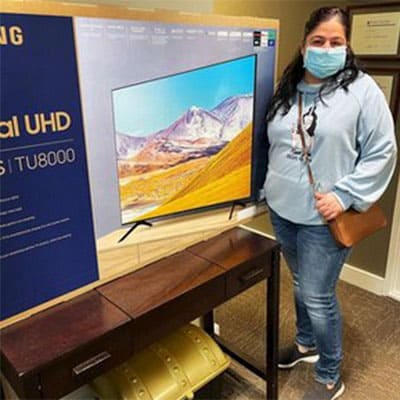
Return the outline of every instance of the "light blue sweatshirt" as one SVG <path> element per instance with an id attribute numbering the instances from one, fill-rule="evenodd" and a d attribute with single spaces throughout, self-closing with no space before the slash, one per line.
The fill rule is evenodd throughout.
<path id="1" fill-rule="evenodd" d="M 379 199 L 388 185 L 395 169 L 397 152 L 393 119 L 383 93 L 372 78 L 364 73 L 360 73 L 357 79 L 349 85 L 347 92 L 340 88 L 329 94 L 323 95 L 324 104 L 318 98 L 319 85 L 309 85 L 304 82 L 298 83 L 298 91 L 303 92 L 303 129 L 311 160 L 311 167 L 319 192 L 334 192 L 344 209 L 352 207 L 360 212 L 366 210 Z M 264 189 L 267 204 L 282 217 L 296 223 L 311 225 L 318 225 L 326 223 L 316 209 L 312 188 L 309 182 L 306 164 L 303 157 L 300 137 L 297 133 L 298 104 L 296 99 L 288 114 L 282 117 L 280 110 L 268 125 L 269 153 L 269 164 Z"/>

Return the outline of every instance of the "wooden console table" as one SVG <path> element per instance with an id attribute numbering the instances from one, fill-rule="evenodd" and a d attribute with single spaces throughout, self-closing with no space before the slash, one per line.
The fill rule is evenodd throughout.
<path id="1" fill-rule="evenodd" d="M 60 398 L 131 357 L 134 353 L 183 325 L 201 316 L 205 316 L 205 329 L 219 341 L 224 350 L 267 381 L 267 399 L 278 399 L 277 369 L 279 298 L 279 247 L 276 242 L 241 228 L 234 228 L 217 236 L 188 248 L 68 301 L 1 330 L 1 370 L 4 378 L 20 398 Z M 257 366 L 248 357 L 233 349 L 214 334 L 213 325 L 213 309 L 257 283 L 267 278 L 267 325 L 266 368 Z"/>

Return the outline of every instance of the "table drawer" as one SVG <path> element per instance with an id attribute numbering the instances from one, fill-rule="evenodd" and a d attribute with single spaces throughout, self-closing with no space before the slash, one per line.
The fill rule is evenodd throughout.
<path id="1" fill-rule="evenodd" d="M 252 286 L 256 283 L 270 276 L 271 274 L 272 261 L 270 252 L 246 262 L 228 272 L 226 284 L 226 294 L 228 299 L 234 296 Z"/>
<path id="2" fill-rule="evenodd" d="M 41 380 L 42 392 L 44 398 L 58 398 L 67 393 L 72 391 L 91 380 L 128 359 L 133 352 L 133 340 L 131 330 L 131 326 L 125 325 L 87 345 L 81 347 L 54 363 L 41 373 L 40 380 Z"/>

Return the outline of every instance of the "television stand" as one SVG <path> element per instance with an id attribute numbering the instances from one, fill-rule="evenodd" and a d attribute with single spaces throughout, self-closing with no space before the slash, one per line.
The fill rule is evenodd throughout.
<path id="1" fill-rule="evenodd" d="M 145 220 L 141 221 L 139 221 L 134 223 L 130 228 L 118 241 L 119 244 L 121 242 L 129 236 L 131 232 L 139 226 L 141 225 L 145 225 L 151 227 L 153 226 L 152 223 L 149 222 Z"/>
<path id="2" fill-rule="evenodd" d="M 245 206 L 247 205 L 243 202 L 238 201 L 234 201 L 232 204 L 230 211 L 229 218 L 229 220 L 231 220 L 233 215 L 234 210 L 236 206 L 241 206 L 243 208 L 247 207 Z"/>
<path id="3" fill-rule="evenodd" d="M 197 243 L 177 253 L 168 256 L 83 294 L 9 326 L 1 330 L 1 376 L 6 399 L 59 399 L 114 368 L 156 341 L 161 339 L 182 326 L 205 315 L 204 327 L 230 356 L 267 381 L 267 392 L 264 399 L 278 400 L 278 353 L 280 248 L 276 242 L 243 228 L 235 227 L 211 238 Z M 267 290 L 265 294 L 266 320 L 263 329 L 267 341 L 262 366 L 233 344 L 217 336 L 214 330 L 214 309 L 262 281 L 266 281 Z"/>

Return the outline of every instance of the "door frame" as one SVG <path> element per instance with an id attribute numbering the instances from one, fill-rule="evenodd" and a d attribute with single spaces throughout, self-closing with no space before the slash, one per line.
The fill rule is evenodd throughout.
<path id="1" fill-rule="evenodd" d="M 392 222 L 393 221 L 391 232 L 385 278 L 384 283 L 384 294 L 399 301 L 400 301 L 400 174 L 399 176 L 393 216 Z"/>

